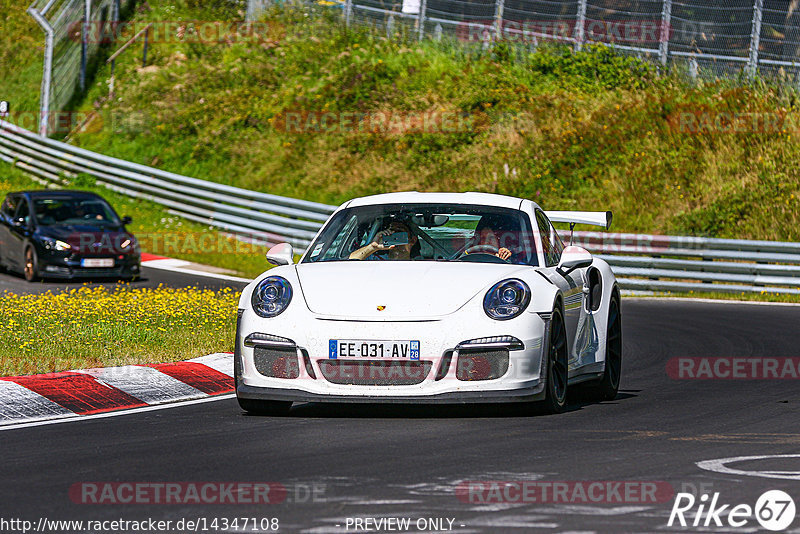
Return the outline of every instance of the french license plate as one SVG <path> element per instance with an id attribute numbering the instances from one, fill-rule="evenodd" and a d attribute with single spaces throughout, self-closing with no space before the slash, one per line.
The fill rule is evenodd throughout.
<path id="1" fill-rule="evenodd" d="M 81 267 L 114 267 L 114 258 L 83 258 L 81 261 Z"/>
<path id="2" fill-rule="evenodd" d="M 329 343 L 329 359 L 346 358 L 363 358 L 420 360 L 420 342 L 416 340 L 391 341 L 331 339 Z"/>

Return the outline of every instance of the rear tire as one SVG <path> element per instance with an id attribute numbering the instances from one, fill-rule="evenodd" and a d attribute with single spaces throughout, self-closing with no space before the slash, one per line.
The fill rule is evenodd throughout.
<path id="1" fill-rule="evenodd" d="M 292 405 L 292 401 L 273 401 L 246 399 L 237 397 L 237 400 L 241 408 L 250 414 L 254 415 L 277 416 L 287 415 Z"/>
<path id="2" fill-rule="evenodd" d="M 568 349 L 566 329 L 560 308 L 556 308 L 552 313 L 547 364 L 547 372 L 545 380 L 545 387 L 546 395 L 542 405 L 544 412 L 552 414 L 561 413 L 566 409 L 568 378 Z"/>
<path id="3" fill-rule="evenodd" d="M 611 298 L 609 308 L 606 343 L 605 369 L 602 378 L 594 384 L 588 385 L 588 392 L 592 399 L 602 401 L 614 400 L 618 392 L 621 376 L 622 354 L 622 331 L 619 298 L 615 293 Z"/>
<path id="4" fill-rule="evenodd" d="M 33 282 L 38 279 L 38 259 L 35 251 L 32 246 L 28 246 L 25 250 L 25 260 L 23 272 L 26 281 Z"/>

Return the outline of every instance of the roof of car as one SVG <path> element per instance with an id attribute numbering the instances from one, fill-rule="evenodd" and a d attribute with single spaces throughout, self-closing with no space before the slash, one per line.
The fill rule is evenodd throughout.
<path id="1" fill-rule="evenodd" d="M 24 195 L 34 197 L 67 197 L 82 198 L 91 197 L 102 198 L 97 194 L 92 192 L 75 190 L 27 190 L 23 191 L 18 191 L 9 194 L 20 195 Z"/>
<path id="2" fill-rule="evenodd" d="M 483 205 L 519 209 L 524 199 L 507 196 L 487 193 L 473 192 L 455 193 L 433 192 L 418 192 L 414 191 L 380 194 L 353 199 L 345 206 L 348 207 L 382 204 L 425 203 Z"/>

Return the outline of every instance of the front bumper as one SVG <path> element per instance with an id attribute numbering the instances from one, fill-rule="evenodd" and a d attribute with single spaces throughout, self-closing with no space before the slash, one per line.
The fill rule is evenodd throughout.
<path id="1" fill-rule="evenodd" d="M 457 316 L 440 320 L 383 322 L 334 320 L 311 318 L 303 329 L 291 320 L 263 320 L 249 310 L 242 312 L 238 321 L 235 356 L 237 396 L 246 399 L 309 402 L 386 403 L 434 403 L 449 404 L 535 401 L 544 398 L 543 354 L 547 354 L 546 343 L 549 319 L 528 311 L 512 321 L 498 322 L 485 317 L 470 321 L 459 320 Z M 331 339 L 360 339 L 373 340 L 416 339 L 420 341 L 420 362 L 430 362 L 429 371 L 419 383 L 399 385 L 362 385 L 339 383 L 326 379 L 321 366 L 328 362 L 328 346 Z M 459 379 L 459 359 L 462 354 L 459 344 L 467 340 L 500 335 L 513 336 L 522 342 L 522 349 L 508 350 L 508 367 L 501 377 L 482 380 Z M 286 338 L 295 342 L 289 353 L 297 356 L 297 364 L 294 378 L 277 378 L 263 375 L 257 368 L 254 347 L 245 345 L 245 338 L 255 332 Z M 351 359 L 345 361 L 363 363 L 365 359 Z M 474 352 L 463 350 L 464 355 Z"/>
<path id="2" fill-rule="evenodd" d="M 109 258 L 109 255 L 99 256 L 88 256 L 71 253 L 67 254 L 44 253 L 38 256 L 38 268 L 40 276 L 47 278 L 60 278 L 64 279 L 83 278 L 132 278 L 140 275 L 140 254 L 123 254 L 122 260 L 117 256 L 113 257 L 114 265 L 110 267 L 82 267 L 81 260 L 85 258 Z"/>

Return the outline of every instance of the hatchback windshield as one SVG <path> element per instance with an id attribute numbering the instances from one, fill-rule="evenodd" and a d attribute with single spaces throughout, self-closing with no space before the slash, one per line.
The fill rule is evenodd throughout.
<path id="1" fill-rule="evenodd" d="M 97 198 L 35 198 L 34 203 L 34 210 L 36 219 L 39 225 L 45 226 L 78 225 L 120 225 L 120 220 L 106 202 Z"/>
<path id="2" fill-rule="evenodd" d="M 395 261 L 459 261 L 537 265 L 537 256 L 529 219 L 526 214 L 518 210 L 488 206 L 445 204 L 387 204 L 349 208 L 337 213 L 311 246 L 302 263 L 359 260 Z"/>

